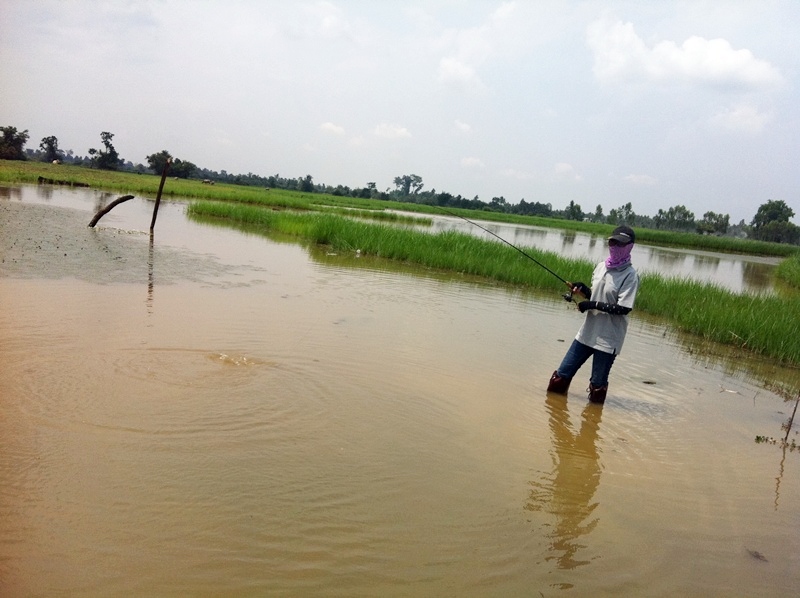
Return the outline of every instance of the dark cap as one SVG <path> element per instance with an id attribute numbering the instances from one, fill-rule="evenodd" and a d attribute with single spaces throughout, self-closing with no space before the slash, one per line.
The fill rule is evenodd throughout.
<path id="1" fill-rule="evenodd" d="M 635 233 L 630 227 L 626 226 L 620 226 L 615 228 L 608 240 L 612 239 L 617 241 L 622 244 L 635 243 Z"/>

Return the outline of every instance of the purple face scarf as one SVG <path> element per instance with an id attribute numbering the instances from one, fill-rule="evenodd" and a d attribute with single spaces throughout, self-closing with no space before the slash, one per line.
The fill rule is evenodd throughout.
<path id="1" fill-rule="evenodd" d="M 630 243 L 621 246 L 619 245 L 609 245 L 609 257 L 606 259 L 605 264 L 607 268 L 617 268 L 626 264 L 632 260 L 630 256 L 634 243 Z"/>

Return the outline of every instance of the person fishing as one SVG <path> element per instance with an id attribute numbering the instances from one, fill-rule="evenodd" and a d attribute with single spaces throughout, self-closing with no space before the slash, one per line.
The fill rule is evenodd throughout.
<path id="1" fill-rule="evenodd" d="M 628 316 L 633 307 L 639 284 L 639 277 L 631 262 L 631 253 L 635 240 L 635 232 L 629 226 L 618 226 L 608 239 L 609 257 L 595 266 L 590 288 L 582 282 L 572 283 L 572 292 L 582 295 L 584 299 L 578 303 L 578 309 L 586 315 L 584 322 L 558 368 L 552 375 L 546 391 L 566 395 L 572 380 L 580 368 L 589 358 L 593 358 L 587 398 L 594 403 L 603 403 L 606 397 L 610 370 L 622 347 L 627 332 Z"/>

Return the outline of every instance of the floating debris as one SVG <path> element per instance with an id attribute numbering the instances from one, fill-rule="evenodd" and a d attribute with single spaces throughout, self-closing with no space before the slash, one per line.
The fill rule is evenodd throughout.
<path id="1" fill-rule="evenodd" d="M 748 548 L 745 547 L 745 549 L 750 556 L 754 559 L 763 562 L 769 562 L 767 558 L 760 552 L 756 550 L 752 550 Z"/>

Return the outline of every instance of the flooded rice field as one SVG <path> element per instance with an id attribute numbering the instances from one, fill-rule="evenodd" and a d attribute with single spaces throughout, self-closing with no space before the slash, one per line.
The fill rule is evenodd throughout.
<path id="1" fill-rule="evenodd" d="M 153 203 L 138 198 L 119 206 L 91 230 L 86 226 L 105 197 L 88 191 L 13 189 L 0 192 L 0 596 L 790 596 L 800 590 L 800 451 L 754 441 L 757 435 L 779 438 L 794 405 L 768 390 L 763 381 L 792 379 L 797 373 L 678 338 L 662 325 L 635 316 L 603 408 L 589 404 L 577 378 L 567 399 L 545 394 L 547 380 L 580 325 L 581 315 L 561 299 L 322 250 L 292 242 L 186 220 L 182 203 L 162 203 L 153 240 L 148 233 Z"/>

